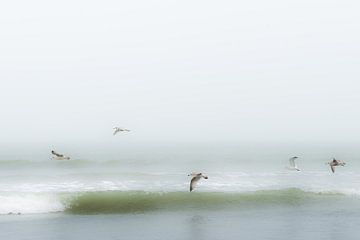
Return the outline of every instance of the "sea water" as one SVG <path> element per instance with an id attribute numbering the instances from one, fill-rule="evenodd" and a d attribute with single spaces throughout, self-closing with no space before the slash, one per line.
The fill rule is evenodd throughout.
<path id="1" fill-rule="evenodd" d="M 48 147 L 38 145 L 18 147 L 11 146 L 0 152 L 0 239 L 204 239 L 358 239 L 360 231 L 357 227 L 360 222 L 360 166 L 357 158 L 360 152 L 355 144 L 323 143 L 220 143 L 144 143 L 140 144 L 120 143 L 112 145 L 85 145 L 77 144 L 60 146 L 72 157 L 70 161 L 57 161 L 50 158 Z M 193 192 L 189 193 L 190 171 L 206 174 L 210 179 L 202 179 Z M 348 163 L 344 167 L 337 167 L 334 175 L 327 164 L 334 156 Z M 299 157 L 297 161 L 300 172 L 287 170 L 288 159 L 295 155 Z"/>

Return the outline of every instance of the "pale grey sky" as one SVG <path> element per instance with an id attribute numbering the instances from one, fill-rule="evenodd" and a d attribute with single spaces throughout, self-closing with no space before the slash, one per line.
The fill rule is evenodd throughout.
<path id="1" fill-rule="evenodd" d="M 163 141 L 223 140 L 234 141 L 252 140 L 303 141 L 333 139 L 337 141 L 360 141 L 360 81 L 360 16 L 358 12 L 360 3 L 356 1 L 309 1 L 268 0 L 244 1 L 143 1 L 24 1 L 9 1 L 0 4 L 0 92 L 1 126 L 0 142 L 25 142 L 100 141 L 111 137 L 112 127 L 116 125 L 132 129 L 126 141 L 158 140 Z"/>

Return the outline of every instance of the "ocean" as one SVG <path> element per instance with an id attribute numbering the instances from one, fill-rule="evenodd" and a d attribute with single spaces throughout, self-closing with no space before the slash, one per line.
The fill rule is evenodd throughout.
<path id="1" fill-rule="evenodd" d="M 110 144 L 83 145 L 79 144 L 60 145 L 56 150 L 72 156 L 70 161 L 57 161 L 50 158 L 51 147 L 40 145 L 7 146 L 0 154 L 0 239 L 157 239 L 161 240 L 176 239 L 353 239 L 358 239 L 360 231 L 357 227 L 360 223 L 360 166 L 358 158 L 360 152 L 355 143 L 250 143 L 131 143 L 117 142 Z M 187 175 L 192 172 L 202 172 L 210 178 L 201 180 L 193 192 L 189 192 L 190 179 Z M 327 164 L 333 156 L 346 162 L 346 167 L 337 167 L 334 175 Z M 299 157 L 297 161 L 300 172 L 287 170 L 288 159 L 295 155 Z"/>

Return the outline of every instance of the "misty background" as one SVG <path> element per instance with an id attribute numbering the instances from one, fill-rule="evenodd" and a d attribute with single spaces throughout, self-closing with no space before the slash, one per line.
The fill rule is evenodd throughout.
<path id="1" fill-rule="evenodd" d="M 226 1 L 56 1 L 6 1 L 0 4 L 0 93 L 1 125 L 0 143 L 4 146 L 30 145 L 35 144 L 48 148 L 55 148 L 66 143 L 102 145 L 141 142 L 292 142 L 351 142 L 356 144 L 360 139 L 359 112 L 360 16 L 358 12 L 360 5 L 357 1 L 290 1 L 280 0 L 270 1 L 260 0 L 248 2 Z M 129 128 L 132 132 L 112 137 L 113 126 Z"/>

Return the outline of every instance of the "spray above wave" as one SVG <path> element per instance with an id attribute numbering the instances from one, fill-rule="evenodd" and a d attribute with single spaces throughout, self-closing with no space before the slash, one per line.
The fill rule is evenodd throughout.
<path id="1" fill-rule="evenodd" d="M 63 212 L 74 214 L 112 214 L 141 213 L 151 211 L 166 211 L 201 210 L 214 210 L 223 209 L 242 210 L 261 207 L 288 206 L 299 206 L 307 204 L 323 205 L 324 203 L 329 204 L 335 204 L 347 199 L 358 203 L 360 199 L 349 197 L 343 194 L 327 192 L 320 193 L 316 192 L 308 192 L 294 188 L 288 189 L 272 190 L 238 193 L 204 192 L 191 193 L 185 192 L 139 192 L 131 191 L 127 192 L 119 191 L 92 192 L 52 194 L 38 193 L 40 194 L 25 194 L 4 196 L 0 196 L 2 203 L 0 209 L 0 214 L 19 213 L 25 214 L 30 213 L 40 213 Z"/>
<path id="2" fill-rule="evenodd" d="M 187 176 L 182 173 L 159 173 L 153 172 L 149 173 L 133 172 L 87 172 L 78 173 L 70 171 L 55 175 L 46 172 L 42 173 L 37 172 L 33 174 L 27 174 L 20 171 L 7 175 L 2 175 L 2 180 L 0 187 L 0 192 L 23 193 L 45 193 L 49 192 L 58 193 L 66 193 L 106 191 L 135 191 L 158 192 L 177 192 L 188 191 L 190 180 Z M 281 173 L 240 173 L 210 173 L 211 180 L 199 182 L 199 187 L 194 191 L 209 192 L 232 192 L 241 193 L 254 191 L 296 188 L 311 192 L 338 192 L 348 194 L 356 194 L 360 193 L 359 182 L 360 175 L 350 173 L 344 174 L 338 173 L 335 178 L 330 172 L 316 172 L 293 174 L 287 172 Z"/>

